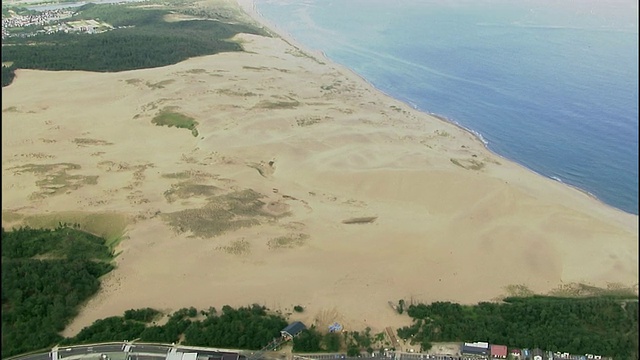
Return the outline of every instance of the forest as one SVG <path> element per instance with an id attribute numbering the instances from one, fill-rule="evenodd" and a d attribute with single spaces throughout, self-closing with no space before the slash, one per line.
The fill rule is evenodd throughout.
<path id="1" fill-rule="evenodd" d="M 77 315 L 79 306 L 98 291 L 100 285 L 99 278 L 113 269 L 111 264 L 112 252 L 104 243 L 104 239 L 72 228 L 61 225 L 54 230 L 22 228 L 9 231 L 1 230 L 2 254 L 2 358 L 30 351 L 49 347 L 62 339 L 59 334 L 72 319 Z"/>
<path id="2" fill-rule="evenodd" d="M 90 3 L 79 8 L 76 14 L 66 21 L 74 21 L 84 19 L 99 19 L 112 25 L 113 30 L 95 34 L 79 33 L 64 33 L 40 34 L 30 37 L 12 37 L 3 39 L 2 56 L 2 63 L 12 63 L 11 67 L 2 69 L 2 86 L 8 86 L 14 79 L 15 69 L 64 70 L 78 70 L 104 72 L 112 72 L 165 66 L 177 63 L 193 57 L 233 51 L 242 51 L 241 45 L 228 39 L 239 33 L 245 33 L 269 36 L 264 30 L 247 24 L 221 22 L 208 19 L 168 22 L 163 19 L 166 15 L 175 11 L 164 9 L 137 8 L 132 5 L 96 4 Z"/>
<path id="3" fill-rule="evenodd" d="M 407 313 L 413 320 L 413 325 L 398 330 L 399 337 L 429 349 L 431 342 L 462 341 L 468 342 L 481 341 L 518 348 L 540 348 L 546 350 L 583 354 L 588 353 L 614 357 L 616 359 L 638 359 L 638 299 L 621 298 L 604 296 L 580 298 L 570 298 L 539 296 L 506 298 L 502 303 L 484 302 L 470 306 L 447 302 L 438 302 L 427 304 L 410 305 L 407 309 Z"/>

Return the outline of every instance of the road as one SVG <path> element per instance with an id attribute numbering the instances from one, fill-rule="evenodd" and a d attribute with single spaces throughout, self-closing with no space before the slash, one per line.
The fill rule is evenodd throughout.
<path id="1" fill-rule="evenodd" d="M 184 353 L 197 352 L 199 356 L 219 356 L 226 353 L 236 353 L 236 351 L 210 348 L 192 348 L 181 346 L 177 346 L 158 344 L 142 344 L 121 342 L 117 343 L 99 344 L 61 347 L 57 349 L 57 359 L 53 359 L 52 352 L 26 355 L 22 357 L 11 358 L 12 360 L 81 360 L 90 357 L 97 360 L 101 354 L 124 353 L 128 354 L 128 360 L 164 360 L 171 349 Z M 294 360 L 409 360 L 464 360 L 457 357 L 453 357 L 441 355 L 431 355 L 416 353 L 389 352 L 384 354 L 378 354 L 374 356 L 362 354 L 360 357 L 349 357 L 342 353 L 326 354 L 328 353 L 310 354 L 294 354 Z"/>
<path id="2" fill-rule="evenodd" d="M 53 359 L 53 351 L 16 357 L 11 360 L 72 360 L 89 357 L 98 358 L 101 354 L 118 353 L 127 353 L 131 360 L 165 359 L 169 350 L 174 348 L 179 352 L 187 353 L 192 352 L 196 352 L 200 355 L 209 356 L 214 356 L 232 352 L 230 351 L 222 351 L 219 349 L 209 349 L 203 348 L 193 349 L 192 348 L 158 344 L 141 344 L 120 342 L 122 343 L 118 343 L 98 344 L 74 346 L 62 346 L 57 349 L 57 359 Z"/>

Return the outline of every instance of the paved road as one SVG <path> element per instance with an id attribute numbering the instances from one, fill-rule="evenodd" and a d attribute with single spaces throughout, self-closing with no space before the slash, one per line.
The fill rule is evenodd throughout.
<path id="1" fill-rule="evenodd" d="M 37 354 L 29 355 L 18 359 L 21 360 L 51 360 L 51 353 L 41 353 Z"/>
<path id="2" fill-rule="evenodd" d="M 124 347 L 124 343 L 120 343 L 118 344 L 108 344 L 89 346 L 60 347 L 58 350 L 58 355 L 59 359 L 61 359 L 72 356 L 96 354 L 98 356 L 103 353 L 122 352 Z"/>

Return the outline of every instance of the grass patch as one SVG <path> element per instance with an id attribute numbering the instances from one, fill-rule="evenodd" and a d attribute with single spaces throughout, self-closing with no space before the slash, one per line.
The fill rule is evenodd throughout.
<path id="1" fill-rule="evenodd" d="M 342 221 L 343 224 L 363 224 L 370 223 L 374 222 L 377 218 L 377 216 L 374 216 L 370 217 L 360 217 L 347 219 Z"/>
<path id="2" fill-rule="evenodd" d="M 485 167 L 485 163 L 481 161 L 479 161 L 475 159 L 457 159 L 451 158 L 450 161 L 454 164 L 468 170 L 480 170 Z"/>
<path id="3" fill-rule="evenodd" d="M 10 168 L 17 174 L 28 172 L 33 173 L 41 178 L 35 182 L 40 189 L 40 191 L 32 193 L 30 198 L 37 199 L 61 194 L 68 191 L 75 190 L 86 185 L 92 185 L 97 184 L 98 176 L 74 175 L 68 174 L 68 171 L 81 169 L 80 165 L 68 163 L 59 163 L 55 164 L 27 164 L 22 166 Z"/>
<path id="4" fill-rule="evenodd" d="M 216 92 L 220 94 L 231 96 L 244 97 L 251 97 L 258 96 L 258 94 L 248 91 L 243 92 L 241 91 L 236 91 L 229 89 L 220 89 L 216 91 Z"/>
<path id="5" fill-rule="evenodd" d="M 506 293 L 507 291 L 508 296 L 513 297 L 520 297 L 533 296 L 534 292 L 524 285 L 520 284 L 513 284 L 505 287 Z"/>
<path id="6" fill-rule="evenodd" d="M 198 137 L 198 132 L 196 128 L 198 122 L 193 118 L 177 112 L 173 112 L 174 107 L 167 107 L 162 110 L 153 118 L 152 123 L 159 126 L 164 126 L 182 128 L 189 129 L 194 137 Z"/>
<path id="7" fill-rule="evenodd" d="M 189 69 L 191 70 L 187 70 L 186 73 L 193 74 L 201 74 L 206 73 L 208 72 L 204 69 Z"/>
<path id="8" fill-rule="evenodd" d="M 319 117 L 308 117 L 310 118 L 298 119 L 297 118 L 296 122 L 298 126 L 303 127 L 313 125 L 321 122 L 323 120 Z"/>
<path id="9" fill-rule="evenodd" d="M 86 138 L 75 138 L 73 141 L 74 143 L 82 146 L 89 145 L 112 145 L 114 144 L 103 140 L 94 139 Z"/>
<path id="10" fill-rule="evenodd" d="M 215 237 L 229 231 L 258 225 L 263 221 L 276 220 L 278 216 L 270 214 L 263 209 L 265 203 L 259 199 L 265 196 L 252 190 L 249 189 L 211 197 L 208 204 L 203 207 L 195 209 L 189 209 L 161 215 L 164 219 L 177 233 L 190 232 L 195 236 L 205 238 Z"/>
<path id="11" fill-rule="evenodd" d="M 548 293 L 549 296 L 564 297 L 604 297 L 627 298 L 638 298 L 634 289 L 624 285 L 615 283 L 610 283 L 604 288 L 578 283 L 570 283 L 561 285 Z"/>
<path id="12" fill-rule="evenodd" d="M 293 248 L 298 247 L 304 245 L 309 236 L 308 234 L 304 234 L 294 234 L 286 236 L 277 237 L 269 240 L 267 243 L 268 248 L 271 250 L 287 248 Z"/>
<path id="13" fill-rule="evenodd" d="M 184 171 L 182 172 L 176 173 L 172 173 L 162 174 L 161 176 L 162 178 L 175 179 L 187 179 L 191 178 L 191 176 L 190 172 Z"/>
<path id="14" fill-rule="evenodd" d="M 14 211 L 2 211 L 2 221 L 5 222 L 11 223 L 19 221 L 23 219 L 24 215 Z"/>
<path id="15" fill-rule="evenodd" d="M 238 255 L 245 255 L 251 253 L 251 244 L 247 241 L 243 239 L 233 241 L 227 246 L 218 247 L 217 249 L 225 251 L 229 254 Z"/>
<path id="16" fill-rule="evenodd" d="M 155 83 L 146 82 L 145 85 L 151 89 L 161 89 L 165 87 L 165 85 L 168 85 L 174 82 L 176 80 L 170 79 L 166 80 L 165 80 Z"/>
<path id="17" fill-rule="evenodd" d="M 221 189 L 215 186 L 210 185 L 194 184 L 190 182 L 182 182 L 177 184 L 173 184 L 171 189 L 164 192 L 164 196 L 170 204 L 178 199 L 185 199 L 198 196 L 204 197 L 208 198 L 220 193 Z"/>
<path id="18" fill-rule="evenodd" d="M 296 101 L 297 100 L 289 101 L 275 101 L 263 100 L 258 103 L 255 107 L 256 108 L 271 109 L 291 109 L 300 106 L 300 102 Z"/>
<path id="19" fill-rule="evenodd" d="M 77 229 L 90 233 L 103 238 L 106 240 L 106 245 L 112 248 L 116 246 L 122 239 L 125 233 L 126 228 L 130 221 L 126 215 L 112 212 L 92 213 L 76 211 L 68 211 L 46 214 L 41 214 L 28 216 L 24 216 L 23 224 L 32 228 L 40 228 L 55 229 L 61 224 L 78 224 Z"/>

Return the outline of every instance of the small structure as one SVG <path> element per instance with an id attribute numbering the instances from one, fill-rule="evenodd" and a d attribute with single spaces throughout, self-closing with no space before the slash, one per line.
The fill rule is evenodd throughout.
<path id="1" fill-rule="evenodd" d="M 296 336 L 302 331 L 306 329 L 306 327 L 302 322 L 298 321 L 297 321 L 290 324 L 282 330 L 281 331 L 281 336 L 287 339 L 292 339 Z"/>
<path id="2" fill-rule="evenodd" d="M 336 322 L 333 323 L 333 324 L 329 326 L 329 331 L 332 332 L 338 332 L 342 330 L 342 325 Z"/>
<path id="3" fill-rule="evenodd" d="M 511 356 L 519 359 L 520 358 L 522 353 L 520 349 L 514 348 L 509 351 L 509 353 Z"/>
<path id="4" fill-rule="evenodd" d="M 489 355 L 489 344 L 486 342 L 475 342 L 473 343 L 465 343 L 462 345 L 461 352 L 463 354 L 476 355 L 480 355 L 485 356 Z"/>
<path id="5" fill-rule="evenodd" d="M 197 360 L 197 358 L 198 354 L 195 352 L 192 352 L 188 353 L 183 353 L 182 358 L 182 360 Z"/>
<path id="6" fill-rule="evenodd" d="M 532 356 L 533 360 L 543 360 L 543 351 L 540 349 L 538 348 L 536 348 L 532 350 Z"/>
<path id="7" fill-rule="evenodd" d="M 223 353 L 221 359 L 222 360 L 239 360 L 239 354 L 237 353 Z"/>
<path id="8" fill-rule="evenodd" d="M 497 359 L 506 359 L 507 355 L 507 347 L 503 345 L 496 345 L 492 344 L 491 346 L 490 344 L 490 349 L 491 357 Z"/>

